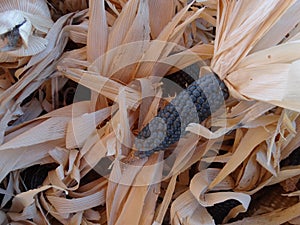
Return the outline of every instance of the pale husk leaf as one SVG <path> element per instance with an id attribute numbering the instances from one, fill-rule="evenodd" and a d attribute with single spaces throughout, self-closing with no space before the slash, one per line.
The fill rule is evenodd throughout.
<path id="1" fill-rule="evenodd" d="M 267 224 L 282 224 L 299 216 L 300 204 L 300 203 L 298 203 L 286 209 L 276 210 L 272 212 L 265 214 L 257 216 L 249 217 L 236 222 L 230 223 L 232 225 L 252 224 L 262 225 Z"/>
<path id="2" fill-rule="evenodd" d="M 212 206 L 218 203 L 223 202 L 230 199 L 235 199 L 242 203 L 243 209 L 240 211 L 246 211 L 249 205 L 251 199 L 249 195 L 243 193 L 233 192 L 221 192 L 221 190 L 228 190 L 233 189 L 234 183 L 232 179 L 228 177 L 212 189 L 219 192 L 210 193 L 206 193 L 208 187 L 210 183 L 214 180 L 217 175 L 218 169 L 208 169 L 203 171 L 202 171 L 195 175 L 191 181 L 190 187 L 190 191 L 199 202 L 202 206 L 206 207 L 208 206 Z"/>
<path id="3" fill-rule="evenodd" d="M 282 14 L 296 1 L 270 1 L 262 3 L 258 1 L 256 4 L 254 1 L 251 8 L 246 2 L 236 2 L 223 0 L 219 2 L 218 12 L 217 33 L 215 43 L 215 54 L 211 64 L 212 68 L 221 78 L 225 78 L 229 72 L 233 72 L 236 66 L 249 52 L 257 41 L 261 39 L 268 29 L 269 30 L 273 23 L 279 19 Z"/>
<path id="4" fill-rule="evenodd" d="M 68 123 L 67 127 L 66 140 L 66 147 L 71 149 L 72 148 L 78 148 L 83 146 L 87 139 L 91 134 L 93 131 L 92 127 L 96 128 L 97 125 L 107 118 L 110 114 L 111 113 L 110 108 L 106 108 L 97 112 L 88 114 L 84 114 L 80 117 L 74 118 L 69 122 Z"/>
<path id="5" fill-rule="evenodd" d="M 29 1 L 28 2 L 15 0 L 2 0 L 1 2 L 0 11 L 7 11 L 13 9 L 18 9 L 18 10 L 34 14 L 35 15 L 45 16 L 49 18 L 51 17 L 48 7 L 45 1 L 41 0 Z"/>
<path id="6" fill-rule="evenodd" d="M 108 34 L 108 28 L 106 18 L 105 10 L 104 6 L 105 2 L 104 0 L 97 0 L 93 1 L 89 1 L 89 26 L 87 38 L 87 53 L 88 61 L 92 62 L 106 51 L 107 42 Z"/>
<path id="7" fill-rule="evenodd" d="M 172 203 L 170 212 L 171 214 L 171 224 L 177 225 L 182 224 L 189 224 L 190 221 L 194 221 L 192 224 L 200 224 L 198 223 L 204 224 L 211 225 L 215 224 L 213 219 L 211 216 L 204 207 L 201 207 L 201 206 L 195 198 L 190 191 L 187 191 L 181 195 Z M 201 219 L 195 222 L 193 218 L 193 217 L 198 217 L 196 218 Z"/>
<path id="8" fill-rule="evenodd" d="M 260 127 L 259 127 L 255 129 L 250 129 L 245 135 L 238 146 L 231 158 L 221 171 L 217 176 L 211 183 L 209 186 L 209 189 L 213 188 L 216 185 L 237 168 L 243 160 L 247 158 L 249 155 L 254 149 L 256 147 L 270 137 L 270 134 L 264 128 Z"/>
<path id="9" fill-rule="evenodd" d="M 286 12 L 271 28 L 257 43 L 253 48 L 250 53 L 253 53 L 276 45 L 281 42 L 286 35 L 287 34 L 294 29 L 294 28 L 300 21 L 300 17 L 298 13 L 297 12 L 299 11 L 300 7 L 300 1 L 296 1 Z"/>

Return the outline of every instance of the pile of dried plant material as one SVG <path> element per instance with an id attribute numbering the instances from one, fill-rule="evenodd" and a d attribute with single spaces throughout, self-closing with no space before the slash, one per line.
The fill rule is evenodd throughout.
<path id="1" fill-rule="evenodd" d="M 0 0 L 0 155 L 0 224 L 107 224 L 111 225 L 182 224 L 300 224 L 300 147 L 300 24 L 300 0 L 294 0 L 196 0 L 17 0 Z M 178 81 L 188 75 L 196 79 L 211 71 L 226 83 L 230 96 L 221 108 L 201 123 L 192 123 L 187 126 L 185 135 L 176 144 L 143 158 L 137 156 L 134 140 L 139 131 L 155 116 L 157 112 L 180 92 Z"/>

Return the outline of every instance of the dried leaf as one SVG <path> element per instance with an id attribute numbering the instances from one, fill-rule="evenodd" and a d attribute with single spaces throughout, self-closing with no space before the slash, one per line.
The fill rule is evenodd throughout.
<path id="1" fill-rule="evenodd" d="M 257 146 L 264 141 L 270 137 L 270 134 L 264 128 L 260 127 L 259 127 L 255 129 L 250 129 L 245 135 L 236 149 L 234 153 L 231 158 L 224 167 L 214 180 L 215 181 L 212 181 L 208 188 L 211 189 L 237 168 L 243 160 L 247 158 L 249 155 L 255 148 Z"/>

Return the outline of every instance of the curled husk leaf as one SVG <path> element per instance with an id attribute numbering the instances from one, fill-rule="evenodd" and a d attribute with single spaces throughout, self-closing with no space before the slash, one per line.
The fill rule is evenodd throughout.
<path id="1" fill-rule="evenodd" d="M 0 63 L 14 62 L 19 61 L 20 58 L 35 55 L 42 51 L 46 48 L 48 42 L 45 36 L 53 24 L 47 4 L 43 0 L 27 1 L 5 1 L 1 1 L 0 10 Z"/>

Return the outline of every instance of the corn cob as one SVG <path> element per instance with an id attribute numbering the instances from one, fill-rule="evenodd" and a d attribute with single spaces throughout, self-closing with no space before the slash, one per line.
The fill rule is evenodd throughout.
<path id="1" fill-rule="evenodd" d="M 224 82 L 219 79 L 217 75 L 213 74 L 208 74 L 201 77 L 188 86 L 186 89 L 181 92 L 168 104 L 162 109 L 158 113 L 138 134 L 135 140 L 135 146 L 137 150 L 136 154 L 141 158 L 149 156 L 156 151 L 164 150 L 169 146 L 177 142 L 186 132 L 185 130 L 189 123 L 199 123 L 203 121 L 224 104 L 224 99 L 227 99 L 229 95 L 228 90 Z"/>
<path id="2" fill-rule="evenodd" d="M 165 78 L 174 82 L 182 88 L 184 88 L 184 89 L 195 81 L 195 79 L 188 73 L 183 70 L 180 70 L 176 72 L 171 74 L 164 77 Z"/>

